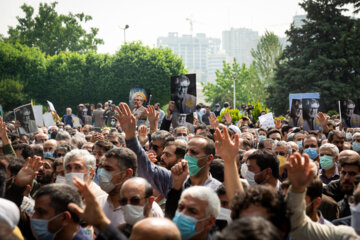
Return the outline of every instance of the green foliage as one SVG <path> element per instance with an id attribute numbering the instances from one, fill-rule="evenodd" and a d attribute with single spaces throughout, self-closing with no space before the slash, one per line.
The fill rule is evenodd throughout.
<path id="1" fill-rule="evenodd" d="M 244 114 L 240 114 L 239 109 L 230 109 L 228 108 L 224 110 L 221 114 L 222 115 L 217 116 L 217 119 L 221 122 L 222 122 L 222 118 L 223 119 L 226 112 L 229 112 L 230 116 L 231 114 L 232 119 L 232 123 L 234 123 L 234 124 L 240 120 L 241 118 L 245 116 Z"/>
<path id="2" fill-rule="evenodd" d="M 217 78 L 215 83 L 211 83 L 203 84 L 203 91 L 207 102 L 210 102 L 213 106 L 217 103 L 221 104 L 225 102 L 233 103 L 233 83 L 235 78 L 236 98 L 236 106 L 240 106 L 242 103 L 250 101 L 258 101 L 263 102 L 265 98 L 264 99 L 265 91 L 264 84 L 260 81 L 256 74 L 256 70 L 254 64 L 251 64 L 248 69 L 245 64 L 240 65 L 236 62 L 235 58 L 232 65 L 224 61 L 222 71 L 218 70 L 216 72 L 216 76 Z"/>
<path id="3" fill-rule="evenodd" d="M 330 110 L 326 113 L 331 117 L 335 115 L 338 115 L 339 113 L 335 110 Z"/>
<path id="4" fill-rule="evenodd" d="M 45 54 L 53 55 L 63 51 L 76 51 L 80 52 L 95 51 L 97 50 L 97 45 L 104 43 L 102 39 L 96 38 L 99 29 L 95 28 L 91 28 L 89 33 L 86 32 L 81 25 L 91 20 L 93 18 L 83 13 L 75 14 L 69 13 L 68 15 L 58 14 L 55 9 L 57 2 L 54 2 L 50 4 L 44 3 L 40 3 L 39 8 L 38 15 L 34 16 L 34 8 L 26 4 L 22 4 L 21 8 L 25 14 L 25 18 L 17 17 L 18 23 L 17 27 L 10 27 L 8 31 L 9 37 L 4 39 L 7 41 L 13 43 L 18 42 L 30 46 L 39 47 Z"/>
<path id="5" fill-rule="evenodd" d="M 329 109 L 337 109 L 337 100 L 348 98 L 357 98 L 360 94 L 360 20 L 343 14 L 345 5 L 354 2 L 350 0 L 328 1 L 330 0 L 307 0 L 300 4 L 307 13 L 307 19 L 302 27 L 296 28 L 293 24 L 287 33 L 290 44 L 286 48 L 281 59 L 283 63 L 278 65 L 277 71 L 274 80 L 274 84 L 270 85 L 268 89 L 270 96 L 266 102 L 277 114 L 285 113 L 288 108 L 288 97 L 289 93 L 319 92 L 321 97 L 325 103 L 325 112 Z"/>
<path id="6" fill-rule="evenodd" d="M 254 109 L 253 111 L 252 109 L 253 123 L 256 123 L 257 122 L 261 112 L 264 111 L 267 113 L 269 113 L 269 109 L 264 106 L 261 102 L 257 102 L 253 101 L 249 104 L 253 105 Z"/>
<path id="7" fill-rule="evenodd" d="M 264 35 L 260 39 L 257 45 L 256 49 L 251 49 L 251 54 L 254 59 L 254 64 L 257 71 L 257 75 L 260 80 L 264 83 L 266 87 L 273 83 L 274 73 L 275 73 L 276 63 L 281 56 L 283 47 L 278 38 L 274 33 L 266 31 Z"/>
<path id="8" fill-rule="evenodd" d="M 179 75 L 186 73 L 182 60 L 169 50 L 157 49 L 151 49 L 139 43 L 131 43 L 124 46 L 113 56 L 91 52 L 83 54 L 75 52 L 62 52 L 53 56 L 46 56 L 38 49 L 25 46 L 18 43 L 14 44 L 0 42 L 0 79 L 16 79 L 23 87 L 24 99 L 21 103 L 30 102 L 30 97 L 40 104 L 47 105 L 46 100 L 53 102 L 59 114 L 64 113 L 66 107 L 72 107 L 76 114 L 76 104 L 89 102 L 94 104 L 112 99 L 114 103 L 128 102 L 130 87 L 141 87 L 150 89 L 153 97 L 151 103 L 159 102 L 163 105 L 168 103 L 170 99 L 170 76 Z M 6 112 L 14 108 L 6 104 L 2 104 Z"/>
<path id="9" fill-rule="evenodd" d="M 113 56 L 108 76 L 113 80 L 106 82 L 107 93 L 112 100 L 117 99 L 128 102 L 129 94 L 129 90 L 133 87 L 137 87 L 149 89 L 152 95 L 151 103 L 160 102 L 162 105 L 168 103 L 170 99 L 170 80 L 171 76 L 180 75 L 186 73 L 182 60 L 168 49 L 160 49 L 143 46 L 141 42 L 133 42 L 135 43 L 126 44 Z M 125 89 L 124 92 L 120 90 Z"/>
<path id="10" fill-rule="evenodd" d="M 239 109 L 231 109 L 227 108 L 216 118 L 221 122 L 226 112 L 229 112 L 232 117 L 232 122 L 234 123 L 238 122 L 241 118 L 245 117 L 245 115 L 244 113 L 240 113 Z M 264 111 L 267 113 L 270 112 L 268 111 L 270 110 L 263 106 L 263 104 L 259 102 L 252 101 L 251 103 L 247 103 L 253 105 L 254 109 L 250 112 L 252 112 L 253 119 L 252 122 L 255 123 L 257 122 L 261 112 Z"/>
<path id="11" fill-rule="evenodd" d="M 5 112 L 8 110 L 11 110 L 20 105 L 23 104 L 26 98 L 26 95 L 23 90 L 23 86 L 20 82 L 19 80 L 12 78 L 5 78 L 0 80 L 0 102 L 4 108 Z"/>

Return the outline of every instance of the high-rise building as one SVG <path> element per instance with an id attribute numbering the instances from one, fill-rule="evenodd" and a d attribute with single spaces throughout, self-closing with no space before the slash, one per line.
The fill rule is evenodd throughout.
<path id="1" fill-rule="evenodd" d="M 255 49 L 260 38 L 257 32 L 250 29 L 244 28 L 238 28 L 236 29 L 232 28 L 229 30 L 222 32 L 222 45 L 225 53 L 233 58 L 236 58 L 236 61 L 241 64 L 245 62 L 248 66 L 252 61 L 253 59 L 251 55 L 251 49 Z"/>
<path id="2" fill-rule="evenodd" d="M 232 62 L 232 58 L 227 55 L 226 53 L 222 52 L 216 52 L 218 53 L 210 54 L 208 55 L 207 66 L 208 73 L 207 76 L 207 81 L 210 82 L 215 82 L 216 78 L 216 70 L 218 70 L 222 71 L 223 67 L 223 61 L 230 63 Z"/>
<path id="3" fill-rule="evenodd" d="M 303 25 L 304 25 L 303 19 L 304 20 L 306 20 L 306 15 L 295 15 L 293 18 L 293 22 L 295 27 L 298 28 L 299 28 Z"/>
<path id="4" fill-rule="evenodd" d="M 220 50 L 220 39 L 212 38 L 207 38 L 204 33 L 199 33 L 194 36 L 190 35 L 183 35 L 179 37 L 178 33 L 168 33 L 168 37 L 159 37 L 157 40 L 157 47 L 165 47 L 171 49 L 176 54 L 182 57 L 184 62 L 185 66 L 190 73 L 196 73 L 198 81 L 206 82 L 207 78 L 207 65 L 208 55 L 216 53 Z"/>

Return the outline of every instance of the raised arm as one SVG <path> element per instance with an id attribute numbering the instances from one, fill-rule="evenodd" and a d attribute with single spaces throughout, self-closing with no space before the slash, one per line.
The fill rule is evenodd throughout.
<path id="1" fill-rule="evenodd" d="M 235 133 L 234 139 L 234 143 L 230 138 L 227 128 L 223 128 L 223 132 L 222 134 L 218 127 L 214 135 L 215 142 L 216 152 L 224 161 L 224 180 L 226 191 L 227 196 L 230 202 L 233 198 L 237 191 L 244 192 L 243 187 L 239 177 L 238 170 L 236 163 L 236 157 L 238 153 L 239 145 L 239 135 Z"/>

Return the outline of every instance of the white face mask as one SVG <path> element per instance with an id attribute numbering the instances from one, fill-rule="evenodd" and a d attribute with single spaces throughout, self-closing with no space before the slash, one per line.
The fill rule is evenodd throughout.
<path id="1" fill-rule="evenodd" d="M 248 170 L 247 164 L 245 163 L 244 162 L 241 166 L 241 168 L 240 172 L 242 177 L 245 178 L 246 177 L 246 173 Z"/>
<path id="2" fill-rule="evenodd" d="M 112 174 L 112 173 L 104 169 L 102 169 L 99 175 L 99 185 L 101 188 L 103 190 L 108 193 L 112 191 L 117 185 L 122 184 L 122 182 L 120 182 L 116 184 L 112 183 L 112 181 L 113 177 L 122 173 L 123 172 L 115 173 L 117 174 Z"/>
<path id="3" fill-rule="evenodd" d="M 66 180 L 64 176 L 57 176 L 55 182 L 56 183 L 66 183 Z"/>
<path id="4" fill-rule="evenodd" d="M 126 204 L 124 208 L 124 214 L 125 222 L 131 225 L 133 225 L 137 222 L 145 218 L 144 215 L 144 206 L 137 206 L 129 204 Z"/>
<path id="5" fill-rule="evenodd" d="M 231 217 L 231 210 L 226 208 L 220 208 L 220 212 L 217 218 L 215 219 L 220 220 L 226 220 L 228 224 L 230 224 L 232 220 Z"/>
<path id="6" fill-rule="evenodd" d="M 360 203 L 354 206 L 350 206 L 351 214 L 351 225 L 358 234 L 360 233 Z"/>
<path id="7" fill-rule="evenodd" d="M 257 184 L 254 179 L 255 175 L 254 173 L 248 170 L 247 169 L 245 176 L 245 177 L 251 187 L 252 186 L 257 185 Z"/>
<path id="8" fill-rule="evenodd" d="M 74 176 L 75 177 L 76 177 L 83 181 L 84 182 L 85 182 L 84 179 L 84 173 L 72 172 L 68 173 L 66 173 L 65 176 L 66 184 L 70 185 L 71 186 L 75 187 L 73 183 Z"/>

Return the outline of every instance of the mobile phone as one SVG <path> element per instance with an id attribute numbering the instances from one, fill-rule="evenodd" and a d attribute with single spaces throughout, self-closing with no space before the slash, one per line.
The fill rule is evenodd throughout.
<path id="1" fill-rule="evenodd" d="M 98 127 L 96 127 L 95 130 L 95 132 L 101 133 L 101 129 Z"/>

